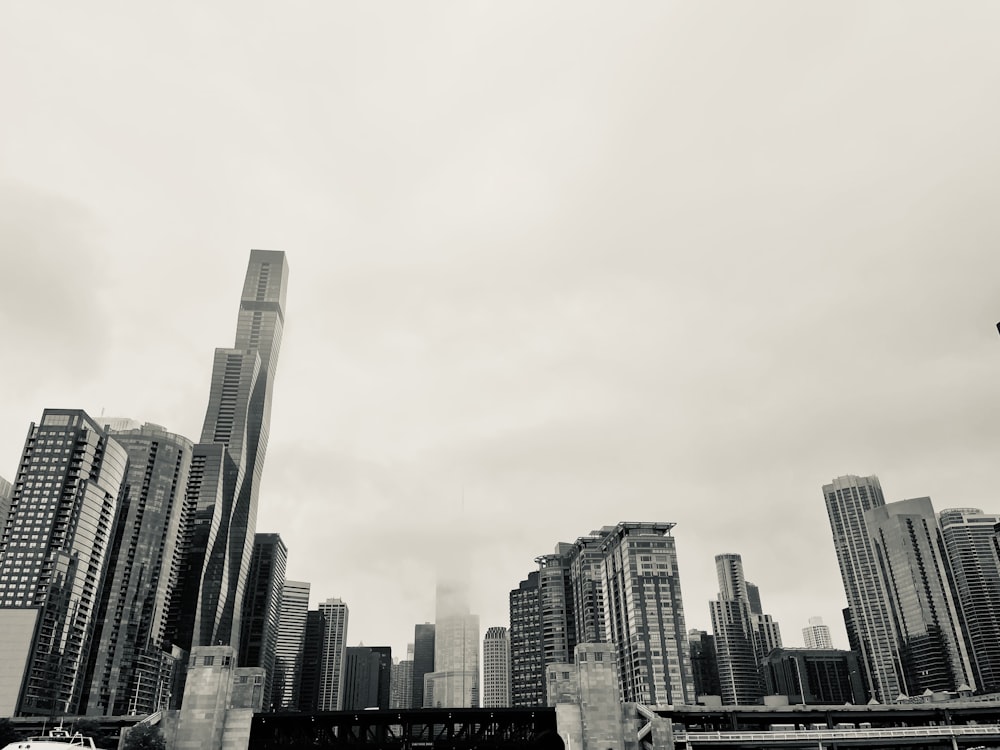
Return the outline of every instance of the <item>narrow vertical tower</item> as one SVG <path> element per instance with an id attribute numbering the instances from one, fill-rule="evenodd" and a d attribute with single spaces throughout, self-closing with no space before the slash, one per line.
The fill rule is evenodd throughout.
<path id="1" fill-rule="evenodd" d="M 483 708 L 510 707 L 511 701 L 510 663 L 511 659 L 510 642 L 507 627 L 494 626 L 487 629 L 483 643 Z"/>
<path id="2" fill-rule="evenodd" d="M 340 598 L 330 598 L 318 606 L 322 617 L 322 628 L 320 648 L 320 672 L 318 690 L 318 702 L 317 709 L 321 711 L 334 711 L 343 709 L 344 665 L 349 611 L 347 605 Z"/>
<path id="3" fill-rule="evenodd" d="M 243 595 L 251 561 L 261 475 L 267 446 L 273 383 L 283 327 L 288 269 L 283 251 L 252 250 L 242 293 L 234 348 L 215 351 L 210 397 L 200 442 L 195 449 L 194 469 L 187 495 L 195 499 L 197 511 L 192 536 L 192 554 L 188 566 L 188 577 L 200 576 L 193 622 L 179 625 L 181 645 L 210 645 L 227 644 L 238 648 Z M 189 603 L 195 596 L 190 579 L 185 598 Z"/>
<path id="4" fill-rule="evenodd" d="M 308 582 L 285 580 L 283 584 L 278 627 L 271 707 L 271 711 L 290 710 L 299 710 L 299 703 L 303 666 L 306 624 L 309 605 L 310 586 Z"/>
<path id="5" fill-rule="evenodd" d="M 287 548 L 277 533 L 255 534 L 249 577 L 243 603 L 239 664 L 244 667 L 261 667 L 265 669 L 263 692 L 263 707 L 271 707 L 276 654 L 282 605 L 282 591 L 287 560 Z"/>
<path id="6" fill-rule="evenodd" d="M 865 520 L 865 512 L 885 505 L 882 489 L 876 476 L 861 477 L 849 475 L 839 477 L 822 487 L 833 535 L 834 544 L 849 606 L 845 612 L 845 621 L 852 646 L 860 649 L 862 666 L 865 672 L 867 696 L 883 703 L 894 701 L 903 687 L 899 666 L 901 661 L 890 618 L 887 599 Z"/>

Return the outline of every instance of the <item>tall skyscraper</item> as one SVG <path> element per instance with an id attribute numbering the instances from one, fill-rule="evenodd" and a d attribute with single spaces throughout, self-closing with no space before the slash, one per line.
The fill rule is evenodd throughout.
<path id="1" fill-rule="evenodd" d="M 859 648 L 868 698 L 884 703 L 894 701 L 904 687 L 899 668 L 901 658 L 891 622 L 887 597 L 865 520 L 865 512 L 885 505 L 882 489 L 876 476 L 863 477 L 848 475 L 839 477 L 822 488 L 848 605 L 845 623 L 852 648 Z"/>
<path id="2" fill-rule="evenodd" d="M 181 564 L 185 551 L 180 530 L 185 514 L 185 489 L 191 464 L 193 443 L 152 423 L 130 428 L 128 419 L 107 420 L 109 436 L 125 448 L 130 459 L 109 566 L 98 615 L 100 624 L 87 673 L 86 712 L 91 715 L 149 714 L 169 707 L 175 666 L 181 657 L 167 636 L 167 616 L 178 585 Z M 123 425 L 123 430 L 112 429 L 111 424 Z"/>
<path id="3" fill-rule="evenodd" d="M 606 611 L 606 641 L 617 646 L 623 701 L 649 705 L 694 703 L 693 679 L 689 658 L 675 541 L 670 533 L 674 523 L 622 522 L 604 538 L 601 547 L 603 553 L 602 574 Z"/>
<path id="4" fill-rule="evenodd" d="M 723 704 L 731 705 L 752 705 L 760 702 L 765 693 L 764 676 L 762 668 L 766 656 L 772 649 L 781 646 L 780 633 L 777 625 L 769 615 L 753 611 L 761 609 L 759 591 L 751 598 L 744 575 L 742 560 L 739 554 L 728 553 L 715 556 L 719 588 L 718 599 L 710 602 L 710 609 L 719 675 L 719 682 Z"/>
<path id="5" fill-rule="evenodd" d="M 209 401 L 200 442 L 196 447 L 188 496 L 197 502 L 183 597 L 185 604 L 196 598 L 196 608 L 182 607 L 177 628 L 181 640 L 194 645 L 228 644 L 238 648 L 243 596 L 252 554 L 260 482 L 267 444 L 273 382 L 281 339 L 287 282 L 287 264 L 283 252 L 252 250 L 241 300 L 234 348 L 216 350 Z"/>
<path id="6" fill-rule="evenodd" d="M 274 676 L 272 690 L 271 711 L 299 710 L 301 685 L 305 644 L 305 634 L 310 592 L 310 584 L 305 582 L 285 580 L 282 587 L 281 602 L 275 653 Z"/>
<path id="7" fill-rule="evenodd" d="M 688 640 L 690 657 L 692 668 L 694 691 L 698 699 L 707 696 L 721 696 L 721 688 L 719 682 L 719 672 L 714 637 L 704 630 L 690 629 L 688 633 Z"/>
<path id="8" fill-rule="evenodd" d="M 495 626 L 487 629 L 483 643 L 483 708 L 511 707 L 510 656 L 510 642 L 507 627 Z"/>
<path id="9" fill-rule="evenodd" d="M 5 528 L 10 511 L 11 500 L 13 493 L 13 485 L 7 480 L 0 476 L 0 539 L 2 539 Z"/>
<path id="10" fill-rule="evenodd" d="M 953 595 L 949 569 L 943 555 L 944 544 L 930 498 L 922 497 L 895 502 L 872 508 L 866 512 L 865 519 L 883 586 L 887 594 L 895 637 L 899 645 L 904 680 L 902 690 L 909 695 L 918 695 L 926 691 L 954 691 L 974 681 Z"/>
<path id="11" fill-rule="evenodd" d="M 415 624 L 414 641 L 412 691 L 412 707 L 417 708 L 424 706 L 424 681 L 425 675 L 434 671 L 435 633 L 435 627 L 433 623 Z"/>
<path id="12" fill-rule="evenodd" d="M 510 627 L 509 640 L 511 655 L 511 705 L 515 707 L 544 706 L 546 698 L 541 640 L 541 619 L 539 571 L 532 571 L 525 580 L 520 582 L 518 588 L 510 591 L 509 596 Z"/>
<path id="13" fill-rule="evenodd" d="M 303 644 L 303 655 L 301 676 L 299 680 L 299 692 L 298 711 L 313 712 L 320 710 L 320 700 L 323 681 L 323 660 L 326 630 L 326 619 L 321 609 L 307 611 L 305 633 Z"/>
<path id="14" fill-rule="evenodd" d="M 832 639 L 829 627 L 823 623 L 822 617 L 811 617 L 808 621 L 808 626 L 802 629 L 802 633 L 806 649 L 822 649 L 829 650 L 833 649 Z"/>
<path id="15" fill-rule="evenodd" d="M 319 694 L 318 710 L 323 711 L 341 710 L 343 706 L 343 672 L 348 622 L 348 607 L 340 598 L 330 598 L 319 605 L 319 610 L 322 614 L 324 629 L 322 634 Z"/>
<path id="16" fill-rule="evenodd" d="M 6 647 L 0 665 L 0 716 L 81 714 L 86 669 L 97 625 L 99 599 L 109 560 L 116 518 L 120 506 L 128 463 L 128 453 L 82 410 L 45 409 L 40 422 L 30 426 L 16 476 L 8 528 L 0 543 L 0 630 Z"/>
<path id="17" fill-rule="evenodd" d="M 369 647 L 360 646 L 345 648 L 342 709 L 346 711 L 374 708 L 389 709 L 392 658 L 390 647 Z"/>
<path id="18" fill-rule="evenodd" d="M 238 658 L 240 667 L 261 667 L 265 669 L 262 706 L 271 707 L 272 697 L 284 581 L 288 549 L 277 533 L 259 533 L 254 535 L 254 545 L 243 604 L 241 638 Z"/>
<path id="19" fill-rule="evenodd" d="M 438 582 L 436 598 L 434 672 L 425 675 L 423 702 L 426 707 L 475 707 L 479 705 L 479 616 L 470 613 L 465 586 L 455 581 Z"/>
<path id="20" fill-rule="evenodd" d="M 1000 514 L 986 514 L 975 508 L 961 508 L 942 511 L 939 517 L 946 552 L 954 577 L 958 603 L 967 633 L 976 687 L 984 693 L 1000 692 L 1000 562 L 993 546 L 994 529 L 1000 522 Z"/>

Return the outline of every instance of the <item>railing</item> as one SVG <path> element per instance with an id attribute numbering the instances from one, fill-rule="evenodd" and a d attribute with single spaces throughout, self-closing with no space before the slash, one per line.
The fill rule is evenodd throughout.
<path id="1" fill-rule="evenodd" d="M 1000 725 L 936 725 L 920 727 L 869 729 L 786 730 L 762 732 L 686 732 L 674 730 L 674 742 L 685 742 L 689 744 L 745 742 L 769 742 L 813 740 L 817 741 L 830 740 L 909 738 L 944 737 L 967 735 L 990 735 L 1000 737 Z"/>

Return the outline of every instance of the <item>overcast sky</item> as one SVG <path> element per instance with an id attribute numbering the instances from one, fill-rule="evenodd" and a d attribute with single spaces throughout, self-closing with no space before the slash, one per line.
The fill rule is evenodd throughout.
<path id="1" fill-rule="evenodd" d="M 508 625 L 508 594 L 556 544 L 622 520 L 674 521 L 688 627 L 710 628 L 707 601 L 717 595 L 713 556 L 737 551 L 789 645 L 799 645 L 808 617 L 822 615 L 846 648 L 840 612 L 845 603 L 820 486 L 841 474 L 879 474 L 888 501 L 929 494 L 936 509 L 971 506 L 1000 512 L 1000 209 L 1000 4 L 993 2 L 445 2 L 8 2 L 0 10 L 0 242 L 3 252 L 0 474 L 12 479 L 28 427 L 49 406 L 156 422 L 196 440 L 204 417 L 214 347 L 230 347 L 250 248 L 285 250 L 290 268 L 285 336 L 278 366 L 257 530 L 280 533 L 289 548 L 288 577 L 312 582 L 312 603 L 338 596 L 350 605 L 349 644 L 389 644 L 400 657 L 417 621 L 433 620 L 435 572 L 442 567 L 467 573 L 482 626 Z"/>

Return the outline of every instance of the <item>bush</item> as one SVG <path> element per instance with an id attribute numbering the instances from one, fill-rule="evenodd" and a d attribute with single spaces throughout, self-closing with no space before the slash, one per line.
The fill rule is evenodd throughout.
<path id="1" fill-rule="evenodd" d="M 22 736 L 16 729 L 12 721 L 6 717 L 0 720 L 0 749 L 8 744 L 21 740 Z"/>
<path id="2" fill-rule="evenodd" d="M 123 750 L 165 750 L 166 744 L 159 727 L 145 724 L 141 724 L 135 726 L 127 732 L 123 745 Z"/>

